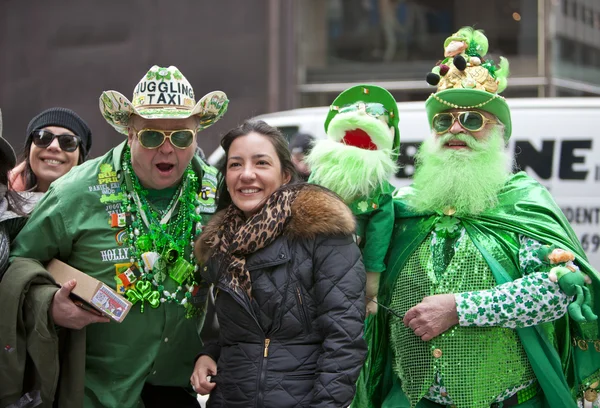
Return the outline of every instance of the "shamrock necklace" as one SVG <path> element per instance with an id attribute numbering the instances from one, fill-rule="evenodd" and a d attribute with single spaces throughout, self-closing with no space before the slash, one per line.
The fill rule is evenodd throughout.
<path id="1" fill-rule="evenodd" d="M 193 276 L 195 271 L 193 253 L 194 237 L 201 232 L 201 219 L 197 197 L 198 179 L 189 164 L 186 169 L 179 187 L 164 211 L 155 209 L 148 200 L 148 190 L 143 187 L 131 166 L 131 154 L 129 148 L 125 149 L 123 160 L 123 167 L 127 180 L 123 185 L 125 194 L 121 204 L 121 210 L 129 215 L 130 221 L 127 225 L 131 267 L 117 278 L 126 286 L 125 296 L 133 303 L 141 302 L 142 314 L 146 300 L 153 309 L 166 302 L 175 303 L 185 307 L 191 315 L 193 306 L 188 302 L 197 286 Z M 178 288 L 172 293 L 164 289 L 164 282 L 169 277 L 178 283 Z M 185 259 L 185 248 L 190 245 L 189 261 Z M 172 219 L 177 208 L 176 216 Z"/>

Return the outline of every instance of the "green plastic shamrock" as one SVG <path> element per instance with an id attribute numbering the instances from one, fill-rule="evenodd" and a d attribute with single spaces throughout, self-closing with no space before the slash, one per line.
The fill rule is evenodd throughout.
<path id="1" fill-rule="evenodd" d="M 126 296 L 131 303 L 135 304 L 139 301 L 141 301 L 141 305 L 140 312 L 143 313 L 144 309 L 144 302 L 148 300 L 148 302 L 152 308 L 157 308 L 160 304 L 160 292 L 152 290 L 152 284 L 147 281 L 140 281 L 136 283 L 134 288 L 126 291 Z"/>
<path id="2" fill-rule="evenodd" d="M 449 216 L 443 216 L 437 223 L 435 226 L 435 231 L 439 233 L 443 236 L 451 236 L 459 230 L 459 221 L 457 218 Z"/>

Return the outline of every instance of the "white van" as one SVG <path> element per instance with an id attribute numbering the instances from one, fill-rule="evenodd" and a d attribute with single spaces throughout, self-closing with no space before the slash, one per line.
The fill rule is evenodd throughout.
<path id="1" fill-rule="evenodd" d="M 600 128 L 600 98 L 523 98 L 509 100 L 513 124 L 513 133 L 508 147 L 515 157 L 518 167 L 530 174 L 550 190 L 577 234 L 593 266 L 600 270 L 600 138 L 596 135 Z M 423 101 L 399 103 L 401 145 L 400 170 L 391 181 L 396 186 L 408 185 L 414 170 L 414 156 L 420 143 L 430 133 Z M 262 115 L 255 117 L 279 128 L 289 138 L 296 132 L 309 133 L 318 138 L 325 138 L 324 123 L 329 107 L 298 109 Z M 224 154 L 220 147 L 207 160 L 214 165 Z"/>

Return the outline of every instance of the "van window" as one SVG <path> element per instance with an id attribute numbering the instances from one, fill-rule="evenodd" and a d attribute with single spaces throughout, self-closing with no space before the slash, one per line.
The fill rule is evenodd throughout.
<path id="1" fill-rule="evenodd" d="M 290 142 L 290 141 L 294 134 L 295 134 L 299 131 L 299 127 L 297 126 L 277 126 L 278 130 L 282 133 L 288 142 Z"/>

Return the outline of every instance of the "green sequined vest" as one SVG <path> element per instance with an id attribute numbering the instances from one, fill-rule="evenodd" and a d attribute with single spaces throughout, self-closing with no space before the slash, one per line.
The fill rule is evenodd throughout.
<path id="1" fill-rule="evenodd" d="M 403 389 L 413 408 L 435 382 L 436 373 L 439 373 L 449 396 L 458 407 L 489 407 L 496 397 L 509 388 L 523 384 L 535 378 L 534 374 L 516 332 L 511 329 L 495 327 L 455 327 L 426 343 L 415 335 L 411 329 L 404 326 L 398 317 L 390 317 L 390 342 L 395 358 L 393 365 L 394 370 L 401 380 Z M 419 303 L 426 296 L 488 289 L 497 286 L 490 269 L 473 243 L 466 234 L 453 245 L 453 256 L 447 258 L 446 267 L 439 271 L 440 256 L 432 256 L 434 247 L 431 234 L 410 257 L 396 282 L 390 306 L 398 315 L 403 316 L 407 310 Z"/>

